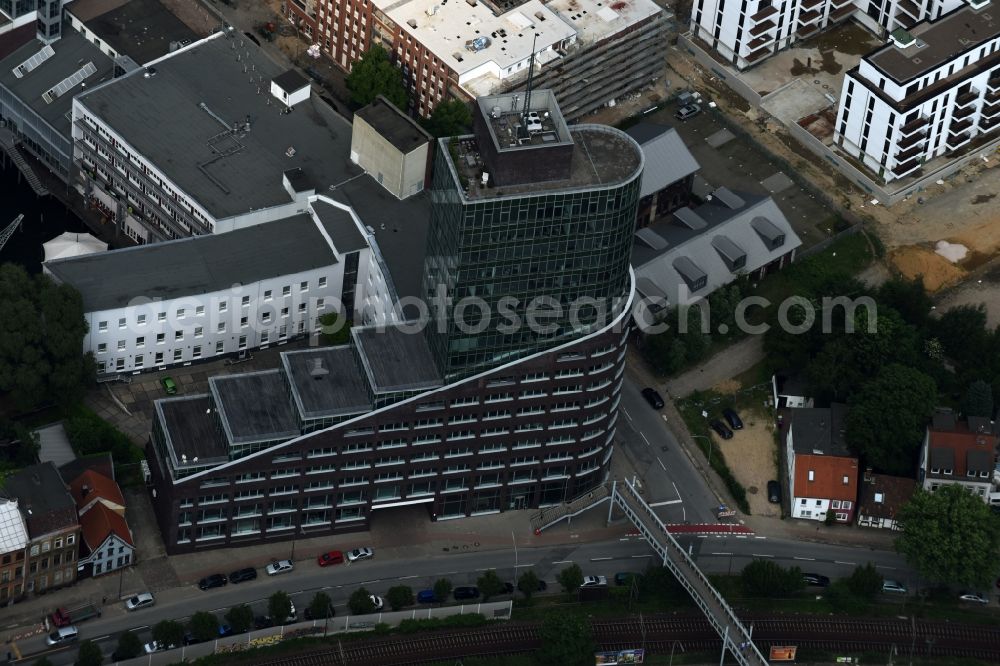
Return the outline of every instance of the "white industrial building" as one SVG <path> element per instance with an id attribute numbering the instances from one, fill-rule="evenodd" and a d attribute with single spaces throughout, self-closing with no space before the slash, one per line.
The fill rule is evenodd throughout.
<path id="1" fill-rule="evenodd" d="M 316 192 L 327 192 L 364 172 L 347 161 L 330 159 L 331 142 L 350 136 L 350 124 L 310 92 L 309 83 L 297 73 L 284 71 L 261 53 L 257 46 L 226 30 L 175 51 L 121 77 L 75 97 L 72 110 L 74 159 L 79 167 L 73 185 L 127 235 L 141 243 L 233 230 L 304 213 L 308 198 Z"/>
<path id="2" fill-rule="evenodd" d="M 847 73 L 839 104 L 834 141 L 887 182 L 915 174 L 926 161 L 960 151 L 987 133 L 994 136 L 1000 117 L 1000 8 L 986 1 L 962 6 L 937 20 L 920 24 L 909 30 L 894 30 L 888 44 L 863 58 L 857 68 Z"/>
<path id="3" fill-rule="evenodd" d="M 821 31 L 849 18 L 853 18 L 877 34 L 885 34 L 899 28 L 910 28 L 920 21 L 933 20 L 964 4 L 962 0 L 796 0 L 775 3 L 770 0 L 745 0 L 741 3 L 723 0 L 696 0 L 692 11 L 691 32 L 739 69 L 747 68 L 800 40 L 814 36 Z"/>
<path id="4" fill-rule="evenodd" d="M 83 350 L 94 354 L 99 375 L 123 374 L 183 365 L 276 345 L 318 331 L 320 315 L 335 311 L 366 325 L 395 320 L 388 297 L 389 289 L 377 253 L 369 243 L 369 234 L 349 208 L 324 196 L 313 197 L 308 205 L 308 213 L 235 231 L 46 262 L 44 270 L 60 282 L 68 283 L 81 293 L 88 327 Z"/>

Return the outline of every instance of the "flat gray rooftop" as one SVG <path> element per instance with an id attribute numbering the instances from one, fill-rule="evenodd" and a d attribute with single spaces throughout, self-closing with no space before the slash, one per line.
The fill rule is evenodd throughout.
<path id="1" fill-rule="evenodd" d="M 186 44 L 198 40 L 199 36 L 171 12 L 158 0 L 75 0 L 66 6 L 66 10 L 85 22 L 87 27 L 119 54 L 126 55 L 139 64 L 144 64 L 169 53 L 171 43 Z"/>
<path id="2" fill-rule="evenodd" d="M 845 436 L 847 405 L 840 403 L 833 403 L 830 408 L 800 408 L 792 410 L 792 440 L 793 450 L 798 453 L 819 455 L 850 456 L 854 455 L 846 444 Z"/>
<path id="3" fill-rule="evenodd" d="M 316 199 L 311 205 L 324 229 L 333 241 L 335 247 L 339 253 L 346 253 L 360 250 L 368 246 L 368 242 L 352 218 L 349 212 L 336 207 L 320 199 Z"/>
<path id="4" fill-rule="evenodd" d="M 355 112 L 355 117 L 360 117 L 403 154 L 407 154 L 419 147 L 432 141 L 433 137 L 414 121 L 380 95 L 373 102 Z"/>
<path id="5" fill-rule="evenodd" d="M 421 297 L 423 272 L 430 216 L 430 199 L 426 191 L 400 201 L 367 174 L 340 186 L 328 196 L 353 208 L 363 224 L 372 230 L 380 253 L 391 275 L 390 279 L 398 297 Z"/>
<path id="6" fill-rule="evenodd" d="M 422 330 L 405 332 L 396 326 L 384 327 L 373 326 L 352 328 L 352 335 L 360 353 L 363 366 L 375 393 L 384 393 L 431 389 L 442 385 L 442 380 L 427 343 Z"/>
<path id="7" fill-rule="evenodd" d="M 46 266 L 57 279 L 74 287 L 81 293 L 85 310 L 91 312 L 122 307 L 138 296 L 164 300 L 230 288 L 235 284 L 246 284 L 264 279 L 332 265 L 338 261 L 310 215 L 303 214 L 230 232 L 188 238 L 47 262 Z"/>
<path id="8" fill-rule="evenodd" d="M 186 456 L 188 464 L 192 464 L 195 457 L 199 458 L 199 462 L 215 459 L 228 459 L 228 450 L 216 428 L 215 415 L 211 413 L 212 401 L 210 394 L 169 398 L 156 401 L 156 409 L 159 413 L 177 462 L 180 463 L 182 456 Z"/>
<path id="9" fill-rule="evenodd" d="M 642 150 L 628 135 L 612 128 L 598 125 L 575 125 L 568 131 L 574 143 L 570 178 L 561 181 L 537 183 L 528 183 L 498 187 L 484 187 L 479 177 L 485 168 L 478 156 L 480 152 L 475 136 L 457 137 L 440 141 L 439 150 L 449 150 L 449 141 L 455 141 L 456 153 L 449 153 L 449 161 L 460 177 L 468 182 L 468 191 L 465 196 L 470 200 L 497 198 L 509 195 L 546 194 L 578 189 L 613 185 L 629 180 L 642 165 Z M 458 163 L 453 159 L 457 155 Z"/>
<path id="10" fill-rule="evenodd" d="M 354 351 L 349 345 L 335 347 L 286 352 L 281 355 L 284 370 L 290 381 L 293 397 L 302 418 L 313 419 L 363 413 L 373 409 L 368 397 L 368 383 L 357 361 Z"/>
<path id="11" fill-rule="evenodd" d="M 275 440 L 289 439 L 300 434 L 299 425 L 280 369 L 273 369 L 259 372 L 209 377 L 210 389 L 231 444 L 247 444 Z"/>
<path id="12" fill-rule="evenodd" d="M 110 58 L 66 23 L 63 27 L 63 37 L 51 45 L 54 55 L 44 60 L 40 65 L 18 78 L 12 70 L 42 50 L 43 44 L 34 38 L 16 50 L 0 63 L 0 84 L 26 105 L 68 140 L 71 134 L 70 114 L 73 96 L 81 91 L 81 83 L 75 86 L 48 104 L 41 96 L 91 61 L 98 71 L 82 80 L 88 88 L 113 78 L 114 65 Z M 11 35 L 4 35 L 5 40 Z"/>
<path id="13" fill-rule="evenodd" d="M 219 33 L 194 46 L 156 62 L 154 76 L 142 68 L 77 99 L 142 155 L 151 161 L 185 192 L 219 219 L 291 202 L 282 184 L 282 173 L 299 166 L 320 193 L 363 172 L 350 161 L 351 126 L 315 95 L 294 107 L 290 113 L 282 113 L 285 106 L 270 94 L 270 80 L 284 72 L 253 43 L 238 35 L 229 38 Z M 251 130 L 234 134 L 222 127 L 244 122 L 249 115 Z"/>
<path id="14" fill-rule="evenodd" d="M 941 66 L 967 52 L 971 52 L 984 43 L 1000 36 L 1000 10 L 992 2 L 977 10 L 965 5 L 934 21 L 919 23 L 908 31 L 918 43 L 902 49 L 890 43 L 866 57 L 869 62 L 897 82 L 904 84 L 923 74 Z"/>

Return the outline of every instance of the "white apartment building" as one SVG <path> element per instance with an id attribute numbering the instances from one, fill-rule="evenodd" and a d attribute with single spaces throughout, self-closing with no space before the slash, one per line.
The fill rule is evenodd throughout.
<path id="1" fill-rule="evenodd" d="M 96 359 L 98 375 L 123 374 L 179 366 L 280 344 L 319 331 L 321 314 L 338 311 L 359 324 L 378 324 L 396 320 L 379 256 L 369 243 L 369 234 L 350 209 L 325 197 L 312 197 L 307 214 L 234 231 L 47 262 L 44 269 L 58 281 L 72 285 L 82 294 L 88 330 L 82 347 Z"/>
<path id="2" fill-rule="evenodd" d="M 920 21 L 933 20 L 963 4 L 962 0 L 791 0 L 785 3 L 771 0 L 696 0 L 692 11 L 691 32 L 739 69 L 748 68 L 799 40 L 814 36 L 823 30 L 852 17 L 878 35 L 900 28 L 908 28 Z"/>
<path id="3" fill-rule="evenodd" d="M 307 80 L 295 72 L 283 71 L 252 43 L 228 32 L 219 32 L 76 96 L 72 106 L 74 162 L 79 167 L 72 184 L 119 229 L 140 244 L 236 229 L 305 213 L 309 195 L 328 191 L 364 172 L 346 160 L 330 160 L 330 154 L 346 154 L 350 139 L 350 124 L 312 94 Z"/>
<path id="4" fill-rule="evenodd" d="M 957 152 L 985 135 L 995 137 L 1000 118 L 1000 7 L 987 0 L 975 3 L 966 4 L 934 21 L 922 23 L 911 29 L 894 31 L 888 44 L 862 59 L 857 68 L 847 73 L 839 104 L 834 138 L 835 142 L 887 182 L 917 173 L 926 161 Z"/>

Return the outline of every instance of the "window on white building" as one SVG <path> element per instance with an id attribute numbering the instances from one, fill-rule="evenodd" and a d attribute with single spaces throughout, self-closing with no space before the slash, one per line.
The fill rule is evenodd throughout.
<path id="1" fill-rule="evenodd" d="M 272 290 L 265 290 L 264 295 L 264 301 L 268 301 L 272 300 Z"/>
<path id="2" fill-rule="evenodd" d="M 196 307 L 195 314 L 198 315 L 203 315 L 204 313 L 204 306 L 200 305 Z"/>
<path id="3" fill-rule="evenodd" d="M 219 312 L 223 312 L 227 311 L 227 301 L 223 301 L 219 303 L 219 307 L 218 308 Z"/>
<path id="4" fill-rule="evenodd" d="M 199 338 L 203 337 L 203 327 L 199 326 L 194 329 L 194 334 L 195 338 Z"/>
<path id="5" fill-rule="evenodd" d="M 242 297 L 242 306 L 248 306 L 250 302 L 250 295 L 246 295 Z"/>
<path id="6" fill-rule="evenodd" d="M 138 336 L 136 339 L 136 348 L 144 348 L 145 344 L 145 340 L 144 336 Z"/>
<path id="7" fill-rule="evenodd" d="M 165 333 L 158 333 L 156 337 L 156 340 L 157 344 L 163 344 L 165 341 Z"/>
<path id="8" fill-rule="evenodd" d="M 202 347 L 199 345 L 197 345 L 193 347 L 192 353 L 192 357 L 195 358 L 199 358 L 201 357 Z"/>
<path id="9" fill-rule="evenodd" d="M 158 365 L 162 364 L 164 356 L 163 352 L 157 352 L 155 353 L 154 362 L 157 366 Z"/>
<path id="10" fill-rule="evenodd" d="M 106 321 L 102 321 L 100 322 L 99 323 L 99 332 L 106 332 L 108 328 L 108 322 Z"/>
<path id="11" fill-rule="evenodd" d="M 126 317 L 125 319 L 124 317 L 119 319 L 119 321 L 118 325 L 120 329 L 122 329 L 126 328 L 127 324 Z"/>
<path id="12" fill-rule="evenodd" d="M 140 325 L 145 325 L 147 319 L 145 314 L 140 314 L 138 315 L 137 316 L 137 324 Z"/>
<path id="13" fill-rule="evenodd" d="M 239 341 L 238 348 L 242 350 L 242 349 L 246 349 L 247 345 L 247 337 L 246 335 L 242 335 L 239 337 Z"/>
<path id="14" fill-rule="evenodd" d="M 225 333 L 226 329 L 226 323 L 224 322 L 219 322 L 217 326 L 217 332 L 220 333 Z"/>
<path id="15" fill-rule="evenodd" d="M 304 292 L 308 291 L 309 287 L 308 286 L 308 281 L 302 281 L 299 286 L 300 290 L 300 292 Z"/>
<path id="16" fill-rule="evenodd" d="M 321 288 L 325 288 L 327 285 L 327 278 L 324 276 L 322 276 L 318 278 L 318 287 Z"/>
<path id="17" fill-rule="evenodd" d="M 186 314 L 184 308 L 178 308 L 177 311 L 177 319 L 181 319 L 185 318 Z"/>
<path id="18" fill-rule="evenodd" d="M 184 337 L 184 332 L 182 331 L 176 331 L 175 334 L 175 341 L 183 341 Z"/>
<path id="19" fill-rule="evenodd" d="M 119 340 L 117 343 L 117 347 L 118 351 L 123 351 L 125 350 L 126 342 L 125 340 Z"/>
<path id="20" fill-rule="evenodd" d="M 183 352 L 181 349 L 175 349 L 173 353 L 173 359 L 175 362 L 180 361 L 182 360 L 182 356 Z"/>
<path id="21" fill-rule="evenodd" d="M 224 353 L 224 341 L 217 341 L 216 344 L 216 349 L 215 353 L 220 354 Z"/>
<path id="22" fill-rule="evenodd" d="M 99 343 L 98 346 L 98 353 L 106 353 L 107 351 L 107 343 Z"/>
<path id="23" fill-rule="evenodd" d="M 164 312 L 160 312 L 158 313 L 157 314 L 157 321 L 161 323 L 166 321 L 166 313 Z"/>

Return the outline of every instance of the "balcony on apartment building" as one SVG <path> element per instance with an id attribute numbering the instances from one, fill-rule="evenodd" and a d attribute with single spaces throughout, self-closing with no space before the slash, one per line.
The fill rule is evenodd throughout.
<path id="1" fill-rule="evenodd" d="M 949 132 L 954 133 L 960 133 L 966 131 L 974 125 L 972 118 L 967 118 L 969 119 L 954 120 L 950 123 Z"/>
<path id="2" fill-rule="evenodd" d="M 981 109 L 981 116 L 991 118 L 996 117 L 1000 112 L 1000 100 L 992 102 L 985 102 Z M 957 114 L 953 114 L 953 117 L 958 117 Z"/>
<path id="3" fill-rule="evenodd" d="M 819 23 L 814 23 L 816 24 L 801 25 L 797 28 L 796 33 L 798 37 L 803 39 L 812 35 L 818 32 L 820 28 Z"/>
<path id="4" fill-rule="evenodd" d="M 749 32 L 751 36 L 756 37 L 760 36 L 774 29 L 778 26 L 774 21 L 768 19 L 756 24 L 750 28 Z"/>
<path id="5" fill-rule="evenodd" d="M 980 97 L 980 91 L 972 86 L 968 86 L 965 90 L 959 92 L 955 99 L 955 107 L 963 107 L 973 103 Z"/>
<path id="6" fill-rule="evenodd" d="M 979 125 L 980 131 L 984 133 L 992 131 L 998 127 L 1000 127 L 1000 117 L 986 118 L 985 117 L 980 119 Z"/>
<path id="7" fill-rule="evenodd" d="M 930 123 L 930 119 L 929 116 L 923 115 L 918 115 L 917 117 L 900 126 L 900 132 L 903 137 L 908 137 L 922 130 L 926 130 Z"/>
<path id="8" fill-rule="evenodd" d="M 773 5 L 762 6 L 755 14 L 750 17 L 751 21 L 755 22 L 761 22 L 773 16 L 779 12 Z"/>
<path id="9" fill-rule="evenodd" d="M 807 11 L 804 11 L 799 14 L 798 20 L 800 25 L 804 25 L 816 23 L 822 18 L 822 12 L 817 10 L 811 10 Z"/>
<path id="10" fill-rule="evenodd" d="M 910 160 L 923 154 L 925 149 L 923 145 L 915 145 L 906 149 L 899 150 L 894 157 L 897 162 L 907 162 Z"/>
<path id="11" fill-rule="evenodd" d="M 898 178 L 900 178 L 913 173 L 919 170 L 921 166 L 921 161 L 917 158 L 912 158 L 905 162 L 897 164 L 892 170 L 892 173 Z"/>
<path id="12" fill-rule="evenodd" d="M 913 0 L 902 0 L 897 3 L 897 7 L 906 13 L 914 22 L 920 19 L 921 15 L 920 6 Z M 900 21 L 900 17 L 897 14 L 896 19 Z"/>
<path id="13" fill-rule="evenodd" d="M 987 88 L 987 95 L 994 94 L 1000 94 L 1000 70 L 995 71 L 986 82 Z"/>
<path id="14" fill-rule="evenodd" d="M 945 142 L 948 149 L 952 151 L 956 150 L 971 140 L 972 134 L 968 130 L 960 131 L 951 130 L 949 131 Z"/>
<path id="15" fill-rule="evenodd" d="M 992 102 L 1000 101 L 1000 81 L 992 84 L 992 79 L 986 83 L 988 83 L 987 91 L 984 96 L 985 101 Z"/>
<path id="16" fill-rule="evenodd" d="M 954 110 L 951 117 L 955 120 L 967 118 L 974 114 L 976 107 L 973 105 L 966 105 L 968 106 L 961 107 Z"/>
<path id="17" fill-rule="evenodd" d="M 800 7 L 800 11 L 813 9 L 823 4 L 825 0 L 802 0 L 799 5 Z"/>
<path id="18" fill-rule="evenodd" d="M 830 12 L 829 17 L 830 21 L 839 21 L 853 14 L 857 7 L 853 4 L 852 0 L 847 0 L 847 4 L 839 7 Z M 833 5 L 836 6 L 839 0 L 833 0 Z"/>
<path id="19" fill-rule="evenodd" d="M 764 58 L 773 53 L 772 45 L 774 40 L 769 40 L 768 45 L 753 51 L 742 57 L 746 62 L 750 64 L 754 63 Z"/>

